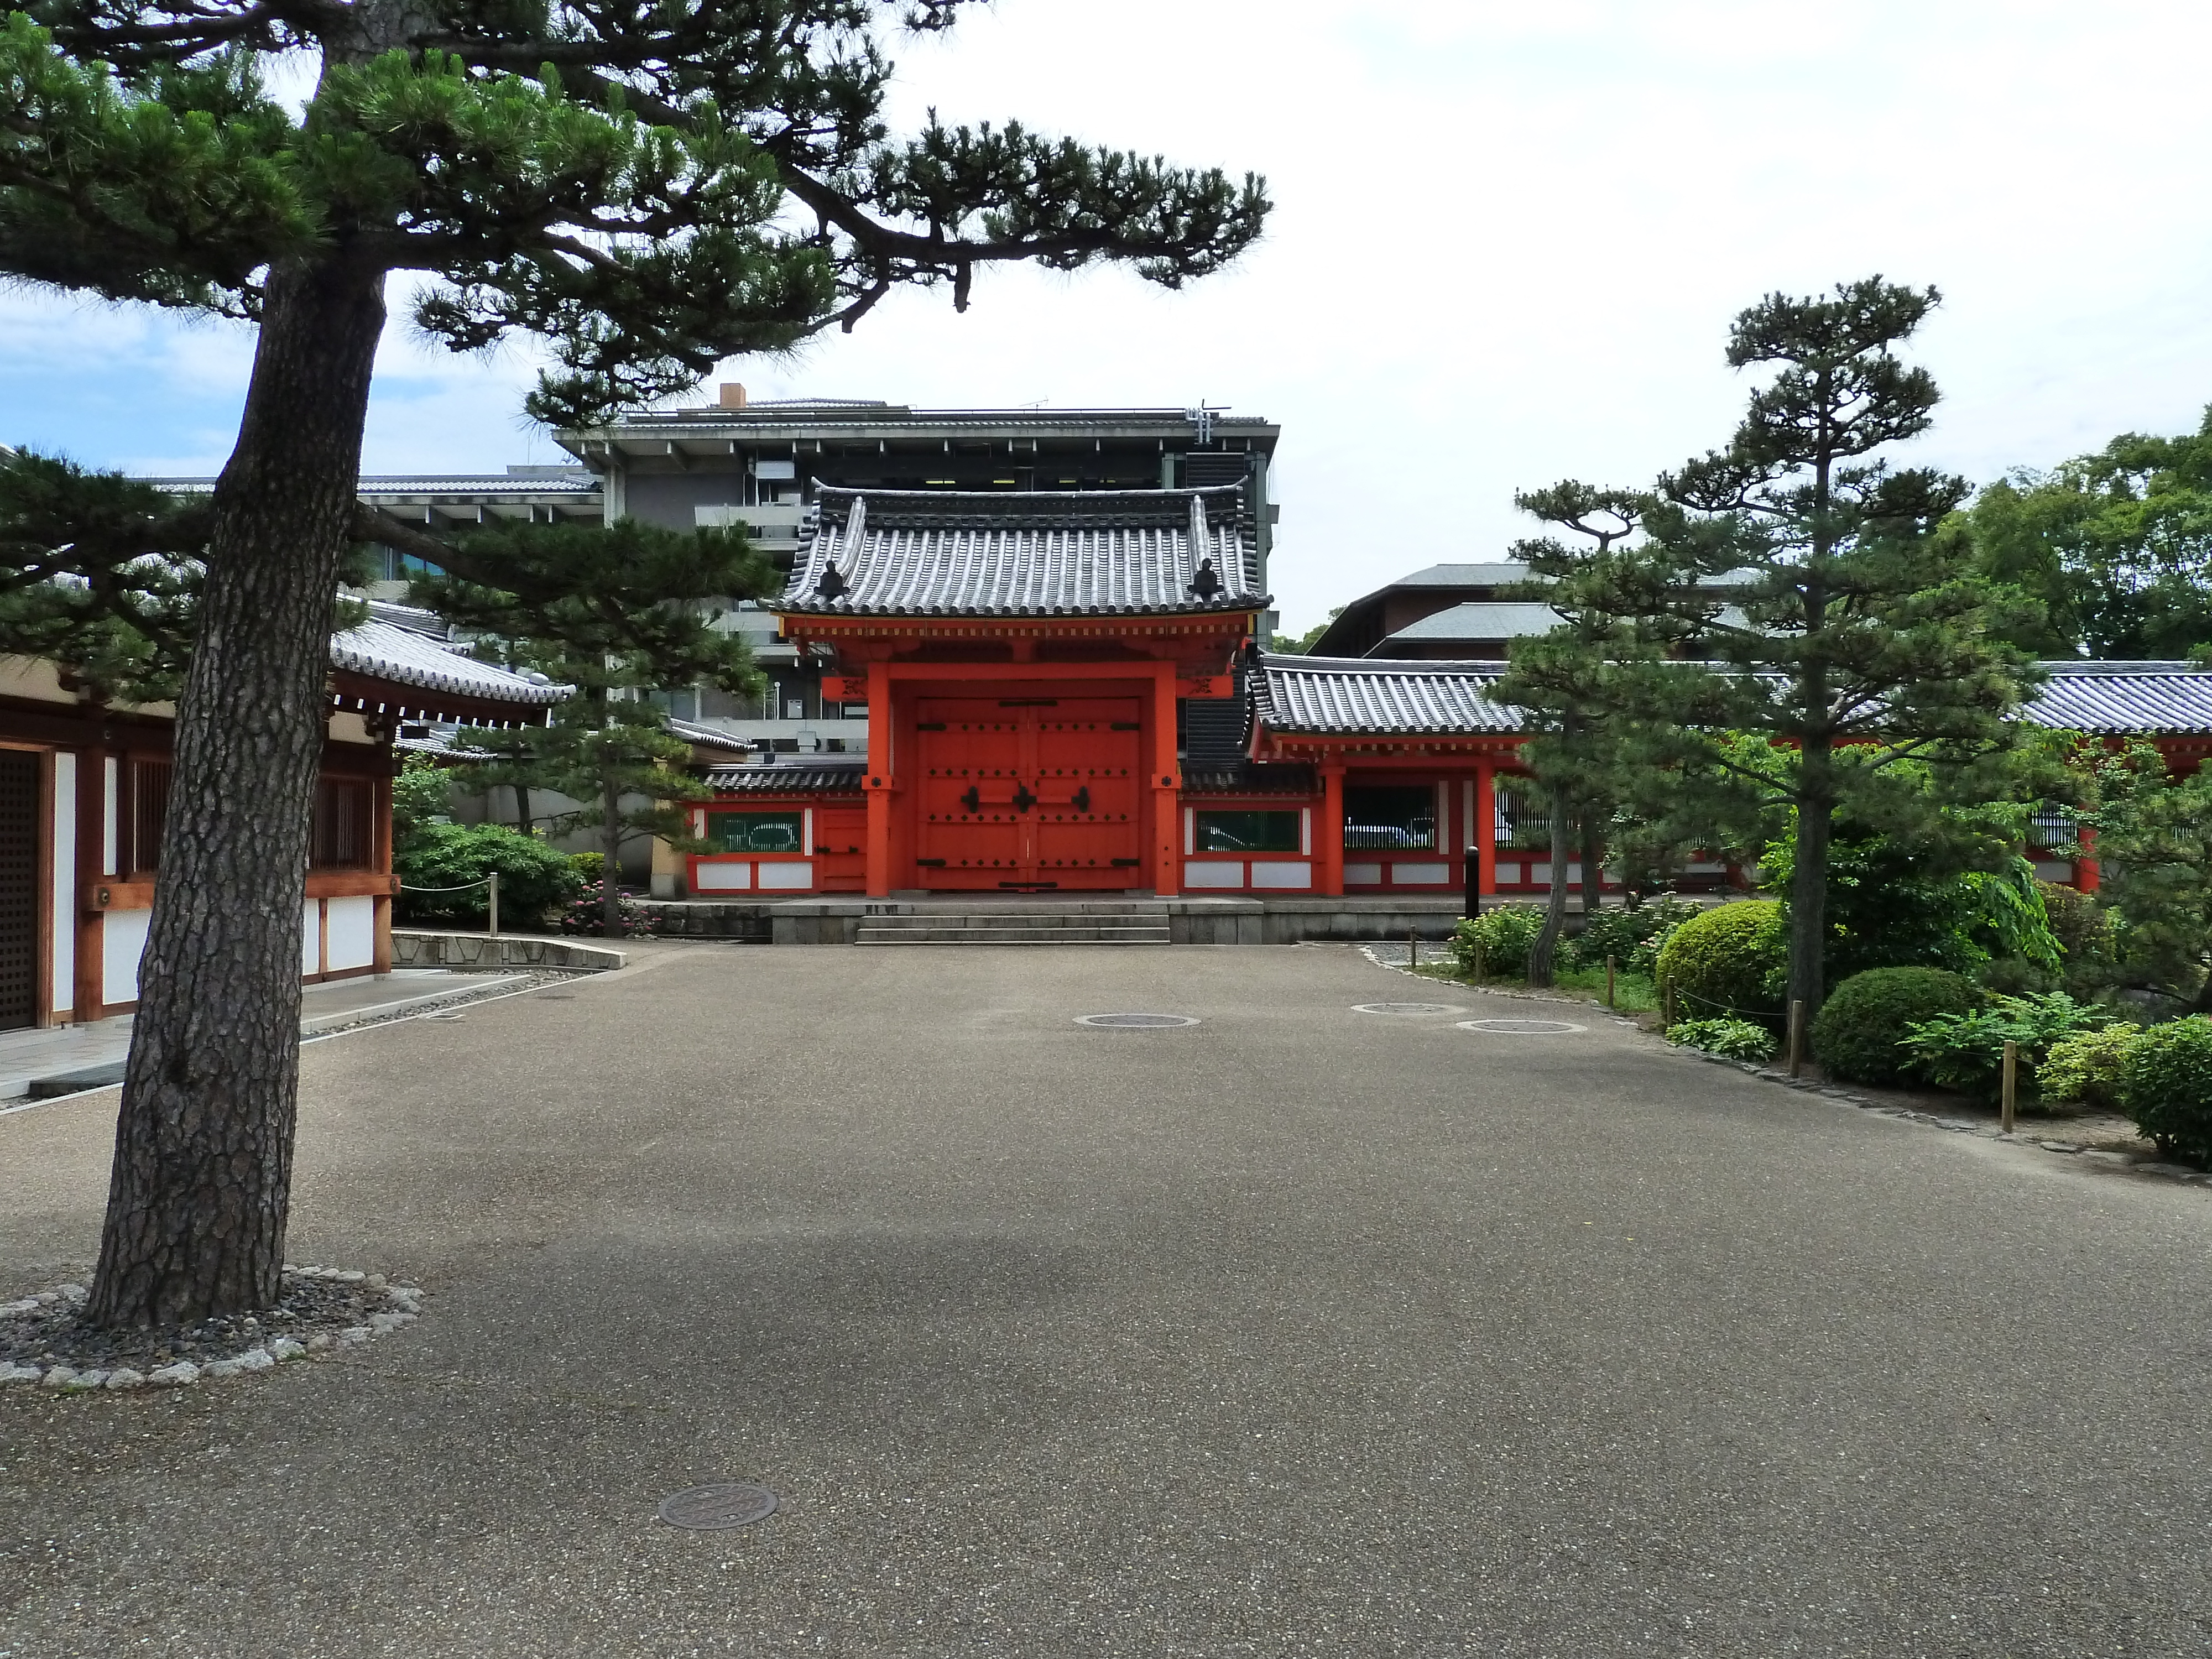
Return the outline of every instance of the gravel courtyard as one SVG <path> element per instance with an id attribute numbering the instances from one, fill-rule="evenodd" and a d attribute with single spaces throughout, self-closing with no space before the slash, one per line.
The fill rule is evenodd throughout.
<path id="1" fill-rule="evenodd" d="M 403 1275 L 431 1292 L 421 1322 L 338 1358 L 180 1391 L 82 1397 L 0 1389 L 0 1656 L 96 1655 L 1730 1656 L 2201 1656 L 2212 1651 L 2212 1194 L 1866 1114 L 1682 1058 L 1593 1011 L 1565 1036 L 1492 1036 L 1454 1022 L 1560 1012 L 1394 975 L 1349 950 L 774 950 L 655 945 L 626 970 L 307 1047 L 291 1259 Z M 85 1277 L 96 1244 L 113 1091 L 0 1118 L 0 1297 Z M 681 1532 L 653 1518 L 666 1493 L 717 1478 L 765 1482 L 782 1507 L 741 1531 Z M 1197 1016 L 1179 1030 L 1095 1030 L 1076 1017 L 1130 1010 Z M 1389 999 L 1449 1003 L 1464 1012 L 1402 1017 L 1352 1011 Z"/>

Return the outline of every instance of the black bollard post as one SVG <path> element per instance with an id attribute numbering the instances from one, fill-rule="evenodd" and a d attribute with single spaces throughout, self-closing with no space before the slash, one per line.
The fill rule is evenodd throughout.
<path id="1" fill-rule="evenodd" d="M 1464 866 L 1465 875 L 1465 916 L 1471 920 L 1479 917 L 1481 890 L 1481 853 L 1479 846 L 1469 846 L 1466 850 Z"/>

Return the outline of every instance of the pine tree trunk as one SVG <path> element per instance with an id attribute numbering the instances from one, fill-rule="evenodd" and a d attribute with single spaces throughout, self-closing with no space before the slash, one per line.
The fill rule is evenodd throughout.
<path id="1" fill-rule="evenodd" d="M 1545 921 L 1531 948 L 1527 981 L 1531 987 L 1544 988 L 1553 985 L 1555 951 L 1564 930 L 1568 892 L 1568 868 L 1571 855 L 1571 825 L 1564 793 L 1553 793 L 1550 816 L 1551 876 Z"/>
<path id="2" fill-rule="evenodd" d="M 163 1323 L 270 1305 L 278 1296 L 294 1140 L 303 900 L 313 791 L 327 727 L 328 644 L 339 556 L 349 542 L 371 369 L 386 317 L 380 276 L 333 266 L 282 268 L 272 273 L 239 441 L 214 492 L 210 550 L 197 644 L 176 716 L 174 765 L 89 1317 L 107 1326 Z"/>
<path id="3" fill-rule="evenodd" d="M 1795 862 L 1792 869 L 1789 907 L 1790 926 L 1789 1001 L 1802 1001 L 1808 1022 L 1824 1002 L 1825 907 L 1833 805 L 1831 745 L 1826 739 L 1808 740 L 1801 748 Z"/>
<path id="4" fill-rule="evenodd" d="M 520 782 L 511 785 L 514 797 L 517 814 L 517 826 L 519 832 L 526 836 L 533 834 L 533 823 L 531 810 L 531 790 L 528 785 Z"/>
<path id="5" fill-rule="evenodd" d="M 1595 915 L 1602 903 L 1602 865 L 1605 850 L 1595 808 L 1586 805 L 1583 829 L 1582 881 L 1583 909 L 1587 929 L 1589 918 Z"/>
<path id="6" fill-rule="evenodd" d="M 611 780 L 602 784 L 603 908 L 603 935 L 612 939 L 622 936 L 618 860 L 622 839 L 622 824 L 619 814 L 619 793 L 617 785 Z"/>

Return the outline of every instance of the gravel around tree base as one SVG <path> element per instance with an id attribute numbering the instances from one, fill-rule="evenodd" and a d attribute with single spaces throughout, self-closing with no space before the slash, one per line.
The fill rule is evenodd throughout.
<path id="1" fill-rule="evenodd" d="M 285 1267 L 278 1304 L 254 1313 L 223 1316 L 182 1326 L 114 1329 L 94 1327 L 82 1319 L 88 1292 L 73 1283 L 0 1305 L 0 1383 L 33 1384 L 73 1392 L 180 1385 L 246 1372 L 344 1349 L 411 1322 L 422 1312 L 422 1291 L 374 1274 L 337 1268 Z"/>

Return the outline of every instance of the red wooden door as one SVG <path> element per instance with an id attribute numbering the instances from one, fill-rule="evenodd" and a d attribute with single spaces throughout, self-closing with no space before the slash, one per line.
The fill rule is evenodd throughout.
<path id="1" fill-rule="evenodd" d="M 1139 788 L 1143 781 L 1139 700 L 1133 698 L 1064 698 L 1036 713 L 1036 865 L 1039 879 L 1066 888 L 1121 890 L 1139 882 L 1141 862 L 1139 829 Z"/>
<path id="2" fill-rule="evenodd" d="M 918 704 L 916 738 L 921 775 L 917 856 L 922 885 L 946 890 L 1122 889 L 1137 880 L 1141 863 L 1139 817 L 1142 735 L 1136 698 L 934 698 Z"/>

